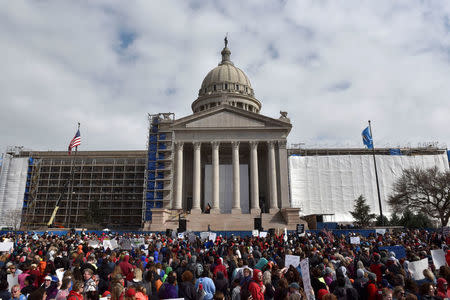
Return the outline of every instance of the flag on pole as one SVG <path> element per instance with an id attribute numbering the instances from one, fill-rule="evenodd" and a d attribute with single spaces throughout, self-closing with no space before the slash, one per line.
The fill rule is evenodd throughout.
<path id="1" fill-rule="evenodd" d="M 364 145 L 367 146 L 368 149 L 373 149 L 373 141 L 368 125 L 362 132 L 362 137 Z"/>
<path id="2" fill-rule="evenodd" d="M 68 147 L 68 154 L 70 155 L 73 148 L 77 149 L 78 146 L 81 145 L 81 139 L 79 127 L 74 137 L 71 141 Z"/>

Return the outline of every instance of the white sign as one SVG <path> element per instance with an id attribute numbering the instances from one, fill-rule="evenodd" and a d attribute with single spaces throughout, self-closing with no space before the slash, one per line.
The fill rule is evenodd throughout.
<path id="1" fill-rule="evenodd" d="M 442 266 L 446 266 L 446 262 L 445 255 L 444 251 L 442 249 L 439 249 L 435 250 L 431 250 L 431 253 L 432 259 L 436 269 L 438 269 Z"/>
<path id="2" fill-rule="evenodd" d="M 131 240 L 131 246 L 134 248 L 139 248 L 144 245 L 145 245 L 145 239 L 143 238 L 134 238 L 132 239 Z"/>
<path id="3" fill-rule="evenodd" d="M 258 237 L 259 235 L 259 231 L 257 230 L 252 230 L 252 236 L 254 237 Z"/>
<path id="4" fill-rule="evenodd" d="M 200 235 L 201 240 L 205 240 L 209 238 L 209 232 L 201 232 Z"/>
<path id="5" fill-rule="evenodd" d="M 196 237 L 195 233 L 191 232 L 189 232 L 188 237 L 190 243 L 194 243 L 196 241 Z"/>
<path id="6" fill-rule="evenodd" d="M 105 240 L 107 239 L 103 240 L 103 246 L 105 249 L 110 248 L 112 250 L 116 249 L 117 247 L 118 249 L 118 245 L 117 240 L 113 239 L 114 240 Z"/>
<path id="7" fill-rule="evenodd" d="M 0 252 L 8 252 L 13 251 L 14 245 L 14 243 L 12 242 L 1 242 L 0 245 Z"/>
<path id="8" fill-rule="evenodd" d="M 428 269 L 428 259 L 426 258 L 423 259 L 418 261 L 412 262 L 409 263 L 408 270 L 410 271 L 411 275 L 414 280 L 421 280 L 425 278 L 423 274 L 424 269 Z"/>
<path id="9" fill-rule="evenodd" d="M 178 233 L 178 239 L 184 239 L 184 233 Z"/>
<path id="10" fill-rule="evenodd" d="M 376 229 L 376 234 L 379 234 L 384 235 L 386 233 L 386 229 Z"/>
<path id="11" fill-rule="evenodd" d="M 289 267 L 291 265 L 296 268 L 297 267 L 299 266 L 300 262 L 300 257 L 295 255 L 285 255 L 285 267 Z"/>
<path id="12" fill-rule="evenodd" d="M 91 240 L 89 241 L 88 242 L 88 246 L 93 248 L 97 248 L 99 247 L 99 243 L 100 242 Z"/>
<path id="13" fill-rule="evenodd" d="M 287 242 L 288 241 L 288 237 L 287 228 L 285 228 L 284 231 L 284 241 Z"/>
<path id="14" fill-rule="evenodd" d="M 307 297 L 308 300 L 314 300 L 315 298 L 313 294 L 313 290 L 311 284 L 310 278 L 309 263 L 309 259 L 307 258 L 305 259 L 304 259 L 300 262 L 300 266 L 302 275 L 302 279 L 305 293 Z"/>
<path id="15" fill-rule="evenodd" d="M 217 234 L 213 232 L 210 232 L 209 235 L 209 240 L 214 242 L 216 240 Z"/>
<path id="16" fill-rule="evenodd" d="M 350 237 L 350 242 L 351 244 L 355 244 L 359 245 L 360 243 L 360 237 Z"/>
<path id="17" fill-rule="evenodd" d="M 262 238 L 266 238 L 268 234 L 268 232 L 263 232 L 263 231 L 259 233 L 259 237 Z"/>

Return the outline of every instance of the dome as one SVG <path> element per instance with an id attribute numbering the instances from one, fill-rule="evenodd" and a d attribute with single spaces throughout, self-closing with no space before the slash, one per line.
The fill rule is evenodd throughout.
<path id="1" fill-rule="evenodd" d="M 225 46 L 222 51 L 222 60 L 218 65 L 207 74 L 203 81 L 196 100 L 192 103 L 192 109 L 194 113 L 209 109 L 216 106 L 226 104 L 249 111 L 256 113 L 259 113 L 262 104 L 254 97 L 254 91 L 246 74 L 240 69 L 236 67 L 230 59 L 231 52 L 227 46 L 228 41 L 225 38 Z"/>

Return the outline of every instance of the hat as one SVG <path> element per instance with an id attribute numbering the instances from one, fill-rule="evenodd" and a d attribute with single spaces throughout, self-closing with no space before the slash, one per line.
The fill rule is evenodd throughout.
<path id="1" fill-rule="evenodd" d="M 107 297 L 111 297 L 111 293 L 109 291 L 105 291 L 102 295 L 103 298 Z"/>
<path id="2" fill-rule="evenodd" d="M 131 297 L 135 296 L 136 292 L 135 289 L 131 288 L 130 288 L 126 291 L 126 295 L 127 297 Z"/>
<path id="3" fill-rule="evenodd" d="M 299 290 L 300 288 L 299 284 L 295 282 L 291 282 L 293 283 L 289 284 L 289 287 L 292 288 Z"/>
<path id="4" fill-rule="evenodd" d="M 52 277 L 47 275 L 44 279 L 44 280 L 48 280 L 52 281 Z"/>

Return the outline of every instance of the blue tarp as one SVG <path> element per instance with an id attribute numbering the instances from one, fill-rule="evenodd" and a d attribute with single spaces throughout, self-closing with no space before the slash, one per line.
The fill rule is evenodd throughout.
<path id="1" fill-rule="evenodd" d="M 450 150 L 447 150 L 448 161 L 450 162 Z"/>
<path id="2" fill-rule="evenodd" d="M 402 246 L 386 246 L 382 247 L 379 247 L 379 250 L 385 250 L 388 252 L 394 252 L 397 259 L 400 259 L 406 257 L 406 251 L 404 247 Z"/>
<path id="3" fill-rule="evenodd" d="M 401 150 L 399 149 L 389 149 L 390 155 L 402 155 Z"/>
<path id="4" fill-rule="evenodd" d="M 165 140 L 166 138 L 166 134 L 164 133 L 160 133 L 159 139 L 161 140 Z"/>
<path id="5" fill-rule="evenodd" d="M 336 229 L 338 224 L 334 222 L 318 222 L 317 225 L 317 229 L 320 230 L 325 229 L 323 228 L 330 229 Z"/>

